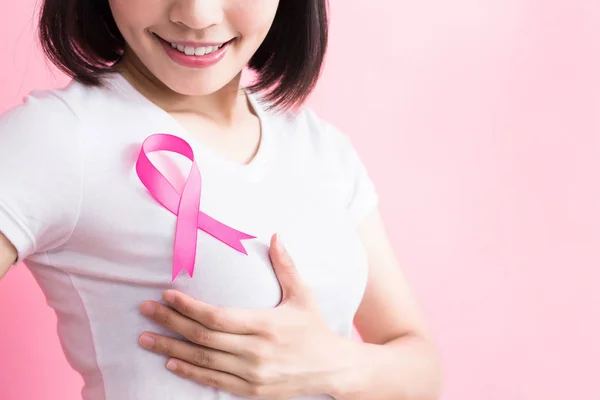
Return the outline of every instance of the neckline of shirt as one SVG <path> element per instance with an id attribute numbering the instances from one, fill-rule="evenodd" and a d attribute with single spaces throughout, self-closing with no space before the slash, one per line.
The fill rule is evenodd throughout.
<path id="1" fill-rule="evenodd" d="M 193 149 L 198 164 L 207 164 L 217 168 L 221 171 L 237 175 L 251 181 L 258 181 L 265 175 L 269 168 L 269 164 L 272 158 L 273 147 L 271 127 L 269 123 L 269 119 L 256 96 L 244 90 L 247 97 L 259 121 L 260 127 L 260 142 L 254 156 L 248 163 L 240 164 L 220 154 L 204 144 L 198 138 L 193 135 L 178 121 L 166 111 L 154 103 L 140 92 L 118 72 L 108 74 L 106 80 L 111 86 L 130 99 L 139 102 L 143 110 L 150 118 L 154 118 L 158 115 L 174 132 L 151 132 L 155 133 L 168 133 L 177 135 L 187 141 Z"/>

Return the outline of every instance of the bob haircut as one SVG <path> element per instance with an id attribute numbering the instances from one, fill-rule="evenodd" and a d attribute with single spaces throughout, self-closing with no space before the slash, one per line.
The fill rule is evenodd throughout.
<path id="1" fill-rule="evenodd" d="M 248 67 L 257 73 L 257 81 L 247 89 L 253 92 L 265 91 L 264 97 L 274 108 L 291 109 L 301 105 L 313 90 L 319 78 L 323 66 L 328 40 L 327 0 L 282 0 L 279 4 L 272 26 L 265 39 L 248 63 Z M 89 86 L 101 86 L 101 74 L 113 71 L 112 66 L 123 57 L 125 42 L 114 20 L 107 0 L 43 0 L 40 14 L 38 35 L 44 53 L 57 68 L 75 80 Z"/>

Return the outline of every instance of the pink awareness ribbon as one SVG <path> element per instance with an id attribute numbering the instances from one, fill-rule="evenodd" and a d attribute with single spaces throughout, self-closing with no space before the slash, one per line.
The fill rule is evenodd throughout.
<path id="1" fill-rule="evenodd" d="M 177 217 L 175 233 L 172 280 L 174 281 L 180 272 L 185 269 L 192 278 L 196 257 L 198 229 L 202 230 L 238 251 L 246 255 L 248 254 L 240 240 L 256 238 L 255 237 L 236 230 L 214 219 L 200 210 L 200 201 L 202 186 L 201 175 L 191 147 L 186 141 L 176 136 L 165 134 L 154 134 L 145 139 L 140 150 L 136 164 L 136 171 L 140 180 L 153 197 L 164 207 Z M 192 161 L 192 166 L 181 194 L 173 186 L 150 161 L 146 154 L 157 151 L 167 151 L 177 153 L 186 157 Z"/>

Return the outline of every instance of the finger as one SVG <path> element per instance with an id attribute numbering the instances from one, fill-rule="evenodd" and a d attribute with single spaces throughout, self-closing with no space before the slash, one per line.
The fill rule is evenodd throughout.
<path id="1" fill-rule="evenodd" d="M 190 341 L 196 344 L 235 354 L 245 354 L 244 350 L 252 344 L 249 337 L 224 332 L 214 331 L 168 307 L 159 303 L 151 302 L 147 302 L 142 305 L 141 310 L 143 314 L 151 318 L 152 320 L 174 332 L 178 333 Z"/>
<path id="2" fill-rule="evenodd" d="M 304 299 L 306 289 L 294 262 L 285 247 L 280 234 L 274 234 L 271 239 L 269 254 L 273 265 L 274 270 L 282 289 L 282 303 L 293 298 Z"/>
<path id="3" fill-rule="evenodd" d="M 163 297 L 166 302 L 175 309 L 182 314 L 214 331 L 225 332 L 238 335 L 255 334 L 260 332 L 263 321 L 262 314 L 258 311 L 214 306 L 194 299 L 180 292 L 172 290 L 168 290 L 163 293 Z"/>
<path id="4" fill-rule="evenodd" d="M 167 368 L 177 375 L 186 379 L 192 380 L 202 385 L 215 388 L 241 397 L 250 398 L 263 398 L 267 397 L 265 388 L 261 386 L 246 381 L 238 376 L 220 371 L 196 366 L 185 361 L 172 359 L 167 362 Z"/>
<path id="5" fill-rule="evenodd" d="M 229 353 L 201 346 L 169 337 L 150 333 L 143 333 L 139 339 L 139 343 L 142 347 L 155 353 L 178 359 L 198 367 L 206 368 L 220 371 L 239 376 L 243 374 L 245 370 L 250 369 L 247 361 Z"/>

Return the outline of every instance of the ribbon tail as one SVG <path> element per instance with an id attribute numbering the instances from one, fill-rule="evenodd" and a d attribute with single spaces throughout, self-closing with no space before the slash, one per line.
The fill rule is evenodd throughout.
<path id="1" fill-rule="evenodd" d="M 172 273 L 172 281 L 173 283 L 183 269 L 183 267 L 177 263 L 174 263 Z"/>
<path id="2" fill-rule="evenodd" d="M 191 250 L 192 240 L 194 240 L 193 244 L 195 247 L 195 242 L 197 235 L 188 230 L 182 229 L 176 232 L 175 244 L 174 245 L 173 268 L 172 277 L 173 281 L 183 270 L 187 271 L 190 277 L 193 277 L 196 255 L 195 249 Z M 197 233 L 197 229 L 193 231 Z"/>
<path id="3" fill-rule="evenodd" d="M 257 238 L 256 237 L 242 232 L 226 225 L 220 222 L 206 214 L 200 211 L 198 217 L 198 228 L 211 235 L 225 244 L 242 253 L 248 255 L 247 251 L 241 241 L 244 240 Z"/>
<path id="4" fill-rule="evenodd" d="M 236 230 L 233 230 L 232 236 L 226 241 L 224 242 L 227 244 L 231 247 L 240 252 L 246 255 L 248 255 L 248 253 L 243 244 L 241 241 L 247 239 L 254 239 L 255 237 Z M 235 234 L 235 239 L 233 234 L 233 233 Z"/>

